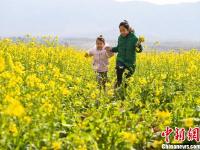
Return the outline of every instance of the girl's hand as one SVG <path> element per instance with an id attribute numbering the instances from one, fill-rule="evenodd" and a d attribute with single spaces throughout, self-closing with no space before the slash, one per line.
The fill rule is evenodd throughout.
<path id="1" fill-rule="evenodd" d="M 89 55 L 88 53 L 84 53 L 86 54 L 84 55 L 86 58 L 90 56 Z"/>
<path id="2" fill-rule="evenodd" d="M 112 49 L 112 48 L 107 46 L 106 48 L 105 46 L 105 50 L 110 52 Z"/>

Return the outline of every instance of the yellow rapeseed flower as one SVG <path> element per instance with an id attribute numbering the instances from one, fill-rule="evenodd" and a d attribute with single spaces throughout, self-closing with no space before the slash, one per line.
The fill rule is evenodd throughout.
<path id="1" fill-rule="evenodd" d="M 6 55 L 6 57 L 8 66 L 10 70 L 13 70 L 15 66 L 14 65 L 12 57 L 8 52 Z"/>
<path id="2" fill-rule="evenodd" d="M 192 127 L 194 123 L 193 118 L 188 118 L 184 120 L 184 123 L 186 127 Z"/>
<path id="3" fill-rule="evenodd" d="M 0 57 L 0 72 L 4 71 L 5 67 L 5 61 L 3 57 Z"/>
<path id="4" fill-rule="evenodd" d="M 55 150 L 60 150 L 61 148 L 62 143 L 59 141 L 54 141 L 52 144 L 52 149 Z"/>
<path id="5" fill-rule="evenodd" d="M 123 139 L 128 142 L 132 144 L 136 143 L 137 139 L 136 135 L 134 133 L 128 132 L 122 132 L 121 134 Z"/>
<path id="6" fill-rule="evenodd" d="M 24 69 L 25 69 L 23 65 L 19 62 L 16 62 L 14 68 L 15 71 L 20 74 L 24 73 Z"/>
<path id="7" fill-rule="evenodd" d="M 7 114 L 11 116 L 15 116 L 20 117 L 25 114 L 25 110 L 21 103 L 20 102 L 20 101 L 13 99 L 9 101 L 9 105 L 8 106 L 5 110 L 5 112 L 4 110 L 5 114 Z"/>
<path id="8" fill-rule="evenodd" d="M 32 74 L 28 76 L 27 76 L 26 80 L 26 84 L 30 87 L 37 87 L 38 83 L 41 83 L 41 80 L 35 75 L 37 74 Z"/>
<path id="9" fill-rule="evenodd" d="M 92 92 L 90 96 L 93 100 L 94 100 L 97 96 L 95 92 Z"/>
<path id="10" fill-rule="evenodd" d="M 63 95 L 68 96 L 72 93 L 68 90 L 69 89 L 64 88 L 61 89 Z"/>
<path id="11" fill-rule="evenodd" d="M 53 110 L 53 105 L 49 102 L 47 101 L 46 100 L 42 106 L 42 110 L 44 110 L 48 112 L 49 113 L 51 113 Z"/>
<path id="12" fill-rule="evenodd" d="M 45 146 L 42 146 L 41 150 L 47 150 L 49 149 Z"/>
<path id="13" fill-rule="evenodd" d="M 38 67 L 38 71 L 42 72 L 45 71 L 46 68 L 44 64 L 43 64 Z"/>
<path id="14" fill-rule="evenodd" d="M 145 85 L 147 84 L 147 80 L 143 77 L 139 78 L 139 80 L 140 84 Z"/>
<path id="15" fill-rule="evenodd" d="M 139 36 L 138 40 L 142 43 L 143 42 L 145 42 L 145 37 L 143 36 Z"/>
<path id="16" fill-rule="evenodd" d="M 160 141 L 154 140 L 152 144 L 153 148 L 160 148 L 163 143 L 164 142 Z"/>
<path id="17" fill-rule="evenodd" d="M 161 111 L 157 110 L 156 112 L 156 116 L 160 119 L 164 119 L 162 120 L 169 118 L 171 115 L 169 111 Z"/>
<path id="18" fill-rule="evenodd" d="M 11 123 L 9 126 L 9 132 L 15 136 L 19 135 L 18 134 L 18 131 L 15 123 Z"/>
<path id="19" fill-rule="evenodd" d="M 23 119 L 25 123 L 30 124 L 31 122 L 31 117 L 27 116 L 23 116 L 25 117 Z"/>

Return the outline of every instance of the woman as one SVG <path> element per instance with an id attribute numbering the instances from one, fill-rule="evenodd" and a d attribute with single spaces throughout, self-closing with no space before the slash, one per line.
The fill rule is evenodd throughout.
<path id="1" fill-rule="evenodd" d="M 118 53 L 116 63 L 116 67 L 117 81 L 115 85 L 115 88 L 119 87 L 122 83 L 122 78 L 125 71 L 126 69 L 127 71 L 127 73 L 125 75 L 126 79 L 132 76 L 132 75 L 135 71 L 136 65 L 136 52 L 140 53 L 143 49 L 141 45 L 141 42 L 143 41 L 138 40 L 138 39 L 135 35 L 134 30 L 130 27 L 129 23 L 125 20 L 126 21 L 121 22 L 119 26 L 120 34 L 119 38 L 118 39 L 118 45 L 115 47 L 106 47 L 106 50 L 109 51 L 113 52 Z M 137 51 L 137 46 L 139 49 L 139 51 Z M 127 87 L 127 83 L 126 82 L 125 87 Z"/>

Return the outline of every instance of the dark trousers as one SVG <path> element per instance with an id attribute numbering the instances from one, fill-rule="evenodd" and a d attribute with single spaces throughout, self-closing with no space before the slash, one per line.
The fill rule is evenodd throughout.
<path id="1" fill-rule="evenodd" d="M 128 67 L 124 64 L 123 63 L 118 61 L 116 64 L 116 68 L 117 80 L 115 87 L 116 88 L 120 86 L 121 86 L 123 77 L 123 73 L 124 74 L 126 79 L 130 78 L 134 73 L 135 71 L 135 65 L 132 66 L 134 67 Z M 125 87 L 127 87 L 127 83 L 125 81 Z"/>
<path id="2" fill-rule="evenodd" d="M 106 87 L 107 77 L 107 72 L 96 72 L 96 77 L 98 84 L 98 86 L 101 91 L 102 87 L 105 91 Z"/>

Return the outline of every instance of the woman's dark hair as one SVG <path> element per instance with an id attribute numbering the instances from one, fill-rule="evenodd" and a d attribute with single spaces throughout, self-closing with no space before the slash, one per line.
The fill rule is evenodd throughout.
<path id="1" fill-rule="evenodd" d="M 127 20 L 125 20 L 119 24 L 119 27 L 123 26 L 125 28 L 130 32 L 135 32 L 133 28 L 131 27 L 130 26 Z"/>
<path id="2" fill-rule="evenodd" d="M 105 45 L 105 40 L 103 36 L 101 34 L 99 37 L 98 36 L 96 40 L 103 42 Z"/>

